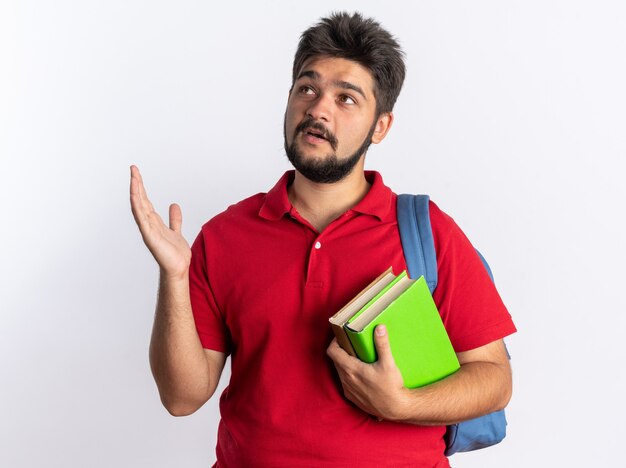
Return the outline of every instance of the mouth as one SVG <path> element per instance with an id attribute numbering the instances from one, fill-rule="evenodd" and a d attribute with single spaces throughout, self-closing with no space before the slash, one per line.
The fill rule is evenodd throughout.
<path id="1" fill-rule="evenodd" d="M 304 134 L 309 136 L 315 139 L 323 140 L 327 140 L 327 139 L 324 134 L 324 132 L 314 129 L 309 128 L 309 129 L 304 130 Z"/>
<path id="2" fill-rule="evenodd" d="M 329 144 L 335 152 L 337 148 L 337 139 L 324 125 L 318 122 L 314 122 L 311 118 L 305 120 L 295 127 L 295 134 L 299 136 L 303 142 L 313 146 Z"/>

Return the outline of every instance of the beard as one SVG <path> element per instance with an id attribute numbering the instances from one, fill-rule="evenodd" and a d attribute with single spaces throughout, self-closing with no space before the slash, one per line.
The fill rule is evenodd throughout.
<path id="1" fill-rule="evenodd" d="M 319 122 L 314 122 L 312 118 L 307 119 L 298 125 L 294 132 L 292 143 L 288 145 L 286 133 L 286 116 L 285 114 L 284 133 L 284 146 L 287 157 L 296 170 L 309 180 L 316 183 L 335 183 L 340 181 L 350 174 L 363 155 L 364 156 L 371 143 L 371 138 L 375 130 L 376 120 L 373 124 L 364 140 L 358 149 L 347 158 L 338 159 L 336 152 L 337 146 L 337 138 L 332 134 Z M 315 129 L 324 132 L 323 136 L 329 143 L 333 151 L 324 158 L 305 158 L 299 150 L 296 141 L 298 134 L 309 128 Z"/>

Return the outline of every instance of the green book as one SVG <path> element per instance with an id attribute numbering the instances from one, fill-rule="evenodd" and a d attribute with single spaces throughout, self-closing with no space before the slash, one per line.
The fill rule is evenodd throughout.
<path id="1" fill-rule="evenodd" d="M 343 324 L 343 328 L 356 356 L 364 362 L 371 363 L 377 360 L 374 342 L 374 328 L 381 323 L 386 325 L 393 357 L 403 377 L 406 388 L 415 388 L 430 384 L 448 376 L 461 368 L 429 289 L 423 276 L 416 280 L 410 279 L 405 271 L 391 280 L 386 274 L 384 286 Z"/>

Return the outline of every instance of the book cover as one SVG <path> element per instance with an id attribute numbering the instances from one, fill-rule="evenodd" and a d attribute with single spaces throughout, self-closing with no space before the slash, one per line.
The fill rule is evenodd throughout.
<path id="1" fill-rule="evenodd" d="M 392 354 L 401 373 L 406 387 L 411 388 L 423 386 L 437 381 L 457 371 L 460 367 L 455 353 L 423 275 L 417 280 L 411 280 L 404 272 L 387 284 L 346 322 L 343 327 L 357 357 L 365 362 L 371 363 L 377 360 L 374 342 L 374 328 L 379 324 L 386 324 Z"/>

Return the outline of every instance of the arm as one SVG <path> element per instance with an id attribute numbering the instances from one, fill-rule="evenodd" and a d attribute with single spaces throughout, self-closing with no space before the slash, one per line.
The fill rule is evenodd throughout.
<path id="1" fill-rule="evenodd" d="M 363 410 L 381 419 L 391 420 L 423 425 L 446 425 L 480 416 L 504 408 L 511 397 L 511 372 L 508 360 L 502 341 L 497 341 L 467 352 L 457 353 L 461 368 L 457 372 L 438 382 L 421 388 L 409 389 L 404 387 L 402 377 L 393 359 L 384 326 L 377 326 L 375 336 L 375 343 L 379 359 L 374 364 L 367 364 L 349 355 L 333 340 L 328 349 L 328 354 L 334 362 L 340 377 L 345 396 Z"/>
<path id="2" fill-rule="evenodd" d="M 179 205 L 171 205 L 169 211 L 169 227 L 164 224 L 147 197 L 139 171 L 136 167 L 132 165 L 130 193 L 132 211 L 144 241 L 160 267 L 160 278 L 158 299 L 150 346 L 150 364 L 163 404 L 170 413 L 177 416 L 191 414 L 199 408 L 212 396 L 218 383 L 226 358 L 224 353 L 203 349 L 196 330 L 191 308 L 188 277 L 191 251 L 181 232 L 182 214 Z"/>
<path id="3" fill-rule="evenodd" d="M 188 278 L 171 278 L 161 271 L 158 299 L 149 352 L 151 368 L 163 404 L 170 413 L 175 416 L 189 415 L 201 407 L 213 394 L 217 386 L 226 358 L 224 353 L 203 348 L 196 330 L 190 303 Z"/>

